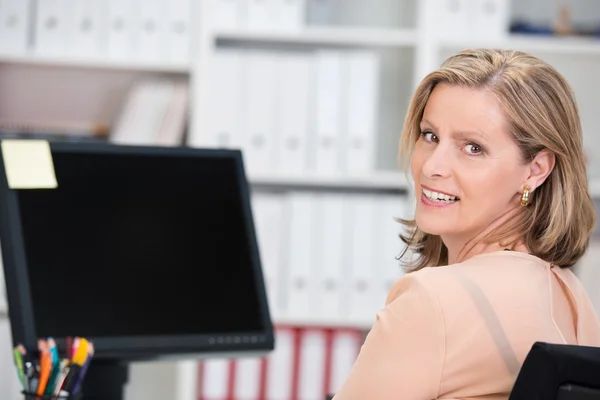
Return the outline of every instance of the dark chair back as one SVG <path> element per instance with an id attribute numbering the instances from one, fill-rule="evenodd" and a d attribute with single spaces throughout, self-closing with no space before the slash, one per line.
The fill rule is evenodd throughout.
<path id="1" fill-rule="evenodd" d="M 522 366 L 510 396 L 508 400 L 547 400 L 551 399 L 564 400 L 600 400 L 600 348 L 595 347 L 555 344 L 536 342 L 528 354 Z"/>
<path id="2" fill-rule="evenodd" d="M 557 395 L 556 400 L 600 400 L 600 389 L 596 389 L 578 385 L 570 384 L 566 384 L 559 387 L 558 397 Z"/>

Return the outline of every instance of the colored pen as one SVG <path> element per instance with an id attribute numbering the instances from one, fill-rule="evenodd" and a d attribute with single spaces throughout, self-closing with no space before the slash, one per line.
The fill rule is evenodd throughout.
<path id="1" fill-rule="evenodd" d="M 26 373 L 29 380 L 28 389 L 29 392 L 35 392 L 37 388 L 39 380 L 39 377 L 36 363 L 32 361 L 28 361 L 27 363 L 26 361 Z"/>
<path id="2" fill-rule="evenodd" d="M 64 383 L 69 371 L 69 363 L 68 359 L 66 359 L 61 362 L 61 366 L 60 372 L 56 380 L 55 385 L 53 392 L 54 395 L 59 395 L 59 394 L 62 389 L 64 385 Z"/>
<path id="3" fill-rule="evenodd" d="M 77 348 L 69 366 L 69 370 L 62 387 L 63 390 L 70 393 L 76 383 L 78 377 L 82 368 L 88 357 L 88 350 L 89 342 L 84 338 L 76 338 Z"/>
<path id="4" fill-rule="evenodd" d="M 38 340 L 37 352 L 28 353 L 27 349 L 20 344 L 13 349 L 13 356 L 18 376 L 23 386 L 24 391 L 37 400 L 41 400 L 43 396 L 69 396 L 77 393 L 81 390 L 86 375 L 95 353 L 94 345 L 85 338 L 77 337 L 71 345 L 67 337 L 67 348 L 66 357 L 61 360 L 56 341 L 50 336 L 47 340 L 42 339 Z M 31 356 L 35 355 L 35 359 Z"/>
<path id="5" fill-rule="evenodd" d="M 66 350 L 67 358 L 71 358 L 72 356 L 73 337 L 69 336 L 67 336 L 66 339 Z"/>
<path id="6" fill-rule="evenodd" d="M 45 394 L 49 395 L 53 394 L 54 389 L 56 380 L 60 372 L 60 359 L 58 351 L 55 340 L 52 338 L 48 338 L 48 344 L 51 357 L 51 370 L 47 385 L 46 386 Z"/>
<path id="7" fill-rule="evenodd" d="M 84 338 L 80 338 L 78 347 L 73 357 L 72 362 L 81 366 L 84 364 L 88 356 L 88 350 L 89 342 Z"/>
<path id="8" fill-rule="evenodd" d="M 88 355 L 86 360 L 77 378 L 74 386 L 70 393 L 75 394 L 79 391 L 86 374 L 95 352 L 93 343 L 90 342 L 88 346 Z"/>
<path id="9" fill-rule="evenodd" d="M 51 356 L 47 342 L 43 340 L 38 341 L 38 346 L 40 353 L 40 370 L 39 381 L 37 389 L 37 395 L 44 395 L 45 391 L 48 381 L 52 367 L 52 361 Z"/>
<path id="10" fill-rule="evenodd" d="M 26 384 L 25 380 L 24 363 L 23 358 L 24 354 L 24 350 L 23 346 L 20 345 L 16 347 L 15 348 L 13 352 L 15 365 L 17 370 L 17 373 L 19 377 L 19 379 L 24 388 Z"/>
<path id="11" fill-rule="evenodd" d="M 60 391 L 66 391 L 64 392 L 70 393 L 75 383 L 76 379 L 79 374 L 81 370 L 82 366 L 78 364 L 73 364 L 69 366 L 69 370 L 62 386 L 62 390 Z"/>
<path id="12" fill-rule="evenodd" d="M 79 337 L 75 337 L 72 344 L 71 353 L 67 356 L 72 360 L 76 353 L 80 343 L 80 339 Z"/>

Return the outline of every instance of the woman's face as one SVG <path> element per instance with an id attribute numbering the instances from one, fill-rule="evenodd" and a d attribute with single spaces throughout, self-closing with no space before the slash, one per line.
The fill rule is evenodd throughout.
<path id="1" fill-rule="evenodd" d="M 444 236 L 464 237 L 466 241 L 483 229 L 495 219 L 512 208 L 519 205 L 522 189 L 531 173 L 530 166 L 523 162 L 519 148 L 510 135 L 507 122 L 499 105 L 491 93 L 484 90 L 439 84 L 430 95 L 420 126 L 421 135 L 416 144 L 411 159 L 411 169 L 414 180 L 417 199 L 416 220 L 418 227 L 426 233 Z"/>

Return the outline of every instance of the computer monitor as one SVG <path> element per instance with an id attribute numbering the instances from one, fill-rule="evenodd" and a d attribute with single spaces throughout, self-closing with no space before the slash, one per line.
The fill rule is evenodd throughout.
<path id="1" fill-rule="evenodd" d="M 96 353 L 92 366 L 105 360 L 118 362 L 190 355 L 261 354 L 273 349 L 274 341 L 251 210 L 249 190 L 241 153 L 235 150 L 148 147 L 54 142 L 50 146 L 58 186 L 53 189 L 12 189 L 8 186 L 4 162 L 0 162 L 0 236 L 13 340 L 35 349 L 36 338 L 52 336 L 64 347 L 64 337 L 82 336 L 94 341 Z"/>

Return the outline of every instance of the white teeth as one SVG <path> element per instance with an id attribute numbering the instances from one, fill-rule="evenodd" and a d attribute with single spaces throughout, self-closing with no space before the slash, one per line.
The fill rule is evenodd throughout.
<path id="1" fill-rule="evenodd" d="M 458 200 L 456 196 L 452 196 L 425 189 L 422 189 L 424 195 L 429 199 L 433 201 L 444 202 L 454 202 Z"/>

